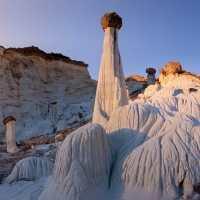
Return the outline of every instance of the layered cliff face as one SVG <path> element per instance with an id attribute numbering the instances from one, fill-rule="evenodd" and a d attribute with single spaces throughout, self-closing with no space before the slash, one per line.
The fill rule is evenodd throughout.
<path id="1" fill-rule="evenodd" d="M 64 118 L 69 125 L 78 121 L 91 118 L 93 109 L 93 104 L 97 82 L 91 79 L 87 67 L 88 65 L 82 62 L 70 60 L 71 59 L 60 54 L 48 54 L 35 47 L 21 48 L 17 49 L 13 48 L 7 49 L 0 47 L 0 119 L 0 140 L 2 140 L 5 133 L 5 125 L 3 125 L 3 119 L 8 116 L 14 116 L 16 119 L 16 137 L 18 142 L 21 141 L 26 140 L 32 137 L 48 133 L 51 133 L 56 130 L 59 121 Z"/>

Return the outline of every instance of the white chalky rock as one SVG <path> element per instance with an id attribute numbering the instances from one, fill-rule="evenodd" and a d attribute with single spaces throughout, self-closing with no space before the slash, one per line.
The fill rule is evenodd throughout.
<path id="1" fill-rule="evenodd" d="M 55 166 L 53 176 L 53 180 L 49 187 L 45 189 L 39 198 L 41 200 L 59 198 L 57 199 L 62 199 L 61 196 L 65 199 L 69 200 L 73 199 L 74 200 L 84 199 L 80 197 L 87 193 L 89 189 L 96 187 L 100 187 L 108 189 L 109 185 L 110 172 L 112 163 L 112 151 L 108 137 L 103 128 L 99 125 L 90 123 L 78 129 L 72 133 L 67 137 L 58 151 L 56 157 Z M 50 194 L 58 194 L 58 196 L 52 195 Z"/>
<path id="2" fill-rule="evenodd" d="M 61 190 L 63 191 L 61 192 L 68 195 L 69 199 L 79 200 L 79 199 L 81 200 L 81 197 L 85 194 L 86 194 L 89 189 L 89 184 L 85 173 L 83 169 L 78 161 L 74 160 L 75 161 L 72 161 L 68 175 L 66 177 L 63 182 Z"/>
<path id="3" fill-rule="evenodd" d="M 181 183 L 187 181 L 190 186 L 200 181 L 199 173 L 200 173 L 199 161 L 200 157 L 199 148 L 199 142 L 200 136 L 198 132 L 199 126 L 195 126 L 191 121 L 175 120 L 175 123 L 171 127 L 167 126 L 168 130 L 165 130 L 157 134 L 157 135 L 135 149 L 134 146 L 134 141 L 126 146 L 127 148 L 124 147 L 122 152 L 120 152 L 120 159 L 116 162 L 111 181 L 111 185 L 114 186 L 121 182 L 128 186 L 134 187 L 147 188 L 157 194 L 167 194 L 173 196 L 179 196 L 181 192 Z M 187 189 L 191 190 L 191 187 L 183 189 L 187 190 Z"/>
<path id="4" fill-rule="evenodd" d="M 68 127 L 67 126 L 66 117 L 64 116 L 62 116 L 60 121 L 58 122 L 57 131 L 64 130 Z"/>
<path id="5" fill-rule="evenodd" d="M 16 164 L 11 173 L 7 178 L 6 181 L 6 183 L 10 183 L 14 181 L 24 180 L 30 181 L 39 179 L 42 177 L 46 177 L 51 175 L 53 171 L 54 164 L 47 160 L 37 157 L 29 157 L 21 160 Z"/>
<path id="6" fill-rule="evenodd" d="M 86 200 L 85 195 L 89 194 L 95 188 L 111 189 L 113 193 L 127 189 L 142 188 L 143 191 L 147 189 L 158 195 L 170 195 L 174 199 L 183 194 L 190 193 L 193 185 L 200 182 L 200 167 L 199 163 L 200 157 L 200 111 L 200 81 L 192 76 L 183 77 L 179 77 L 171 82 L 160 85 L 149 86 L 144 93 L 143 98 L 128 105 L 127 96 L 124 81 L 122 66 L 117 43 L 118 31 L 122 24 L 122 22 L 116 13 L 108 13 L 102 19 L 102 26 L 105 32 L 104 45 L 95 102 L 93 121 L 97 124 L 89 124 L 80 128 L 68 136 L 59 150 L 56 156 L 56 161 L 53 176 L 49 186 L 43 192 L 38 199 L 43 200 L 49 200 L 53 199 L 66 200 Z"/>
<path id="7" fill-rule="evenodd" d="M 18 152 L 19 150 L 16 144 L 15 132 L 15 128 L 16 120 L 14 117 L 10 116 L 8 117 L 6 117 L 3 121 L 3 122 L 6 126 L 6 140 L 7 148 L 7 152 L 12 153 Z"/>
<path id="8" fill-rule="evenodd" d="M 27 140 L 31 138 L 53 132 L 57 128 L 58 122 L 62 115 L 65 115 L 68 123 L 72 124 L 77 121 L 77 112 L 83 112 L 83 120 L 91 119 L 93 109 L 96 86 L 96 81 L 91 79 L 86 64 L 72 60 L 59 54 L 48 54 L 35 47 L 20 48 L 18 49 L 13 48 L 5 49 L 0 46 L 0 130 L 0 141 L 5 141 L 5 126 L 2 122 L 5 116 L 12 116 L 17 119 L 16 128 L 16 141 L 18 142 Z"/>
<path id="9" fill-rule="evenodd" d="M 102 125 L 106 123 L 110 116 L 113 110 L 120 107 L 128 104 L 128 101 L 126 91 L 124 76 L 122 65 L 122 61 L 120 55 L 118 47 L 118 27 L 106 27 L 105 32 L 102 57 L 100 69 L 99 73 L 98 82 L 96 93 L 95 103 L 93 117 L 93 123 L 98 123 Z"/>
<path id="10" fill-rule="evenodd" d="M 117 160 L 114 166 L 111 181 L 111 187 L 118 191 L 118 186 L 121 182 L 122 187 L 133 187 L 147 188 L 157 194 L 165 194 L 173 196 L 179 196 L 182 192 L 182 184 L 184 191 L 191 191 L 193 185 L 200 181 L 200 169 L 199 164 L 200 154 L 199 147 L 200 136 L 199 132 L 200 110 L 199 100 L 200 94 L 198 91 L 199 86 L 199 81 L 194 79 L 186 79 L 182 77 L 178 79 L 170 85 L 166 86 L 152 96 L 152 98 L 145 100 L 139 100 L 127 106 L 121 107 L 113 112 L 106 127 L 106 132 L 109 133 L 114 147 L 117 154 Z M 188 88 L 194 88 L 192 93 L 188 94 Z M 179 88 L 182 92 L 179 94 L 175 94 Z"/>
<path id="11" fill-rule="evenodd" d="M 150 85 L 145 89 L 144 93 L 144 97 L 147 98 L 151 97 L 152 96 L 161 89 L 161 85 L 160 84 L 156 84 L 154 85 Z"/>

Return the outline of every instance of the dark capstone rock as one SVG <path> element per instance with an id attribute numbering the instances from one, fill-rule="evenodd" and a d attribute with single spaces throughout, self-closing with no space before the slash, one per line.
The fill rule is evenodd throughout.
<path id="1" fill-rule="evenodd" d="M 10 116 L 6 117 L 3 121 L 3 122 L 5 125 L 10 121 L 16 121 L 16 120 L 13 116 Z"/>
<path id="2" fill-rule="evenodd" d="M 153 68 L 147 68 L 146 71 L 146 73 L 151 74 L 155 74 L 156 72 L 157 71 Z"/>
<path id="3" fill-rule="evenodd" d="M 106 13 L 101 19 L 101 25 L 104 31 L 107 27 L 115 27 L 119 29 L 122 27 L 122 18 L 119 16 L 114 12 L 110 13 Z"/>
<path id="4" fill-rule="evenodd" d="M 86 63 L 80 61 L 72 60 L 70 58 L 59 53 L 46 53 L 38 48 L 39 47 L 32 46 L 31 47 L 17 48 L 9 48 L 5 50 L 5 54 L 7 52 L 11 52 L 13 51 L 21 54 L 27 56 L 33 56 L 33 55 L 41 57 L 45 59 L 46 60 L 62 60 L 64 62 L 68 63 L 73 64 L 84 67 L 88 67 L 88 64 L 84 64 Z"/>

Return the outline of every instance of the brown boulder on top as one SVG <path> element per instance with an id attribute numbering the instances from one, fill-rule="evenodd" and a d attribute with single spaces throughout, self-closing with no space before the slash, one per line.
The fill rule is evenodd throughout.
<path id="1" fill-rule="evenodd" d="M 155 74 L 156 72 L 157 71 L 153 68 L 147 68 L 146 71 L 146 73 L 151 74 Z"/>
<path id="2" fill-rule="evenodd" d="M 6 117 L 3 121 L 3 122 L 5 125 L 10 121 L 16 121 L 16 120 L 13 116 L 10 116 Z"/>
<path id="3" fill-rule="evenodd" d="M 106 13 L 101 19 L 101 25 L 104 31 L 107 27 L 115 27 L 119 29 L 122 27 L 122 18 L 119 16 L 114 12 L 110 13 Z"/>
<path id="4" fill-rule="evenodd" d="M 166 66 L 165 64 L 164 71 L 166 75 L 173 73 L 173 74 L 182 72 L 182 68 L 179 62 L 169 62 L 168 63 Z"/>

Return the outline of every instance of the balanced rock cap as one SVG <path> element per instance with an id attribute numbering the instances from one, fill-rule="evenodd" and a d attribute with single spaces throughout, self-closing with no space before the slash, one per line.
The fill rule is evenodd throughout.
<path id="1" fill-rule="evenodd" d="M 147 68 L 146 71 L 146 73 L 151 74 L 155 74 L 156 72 L 157 71 L 153 68 Z"/>
<path id="2" fill-rule="evenodd" d="M 108 27 L 115 27 L 119 29 L 122 27 L 122 18 L 119 16 L 114 12 L 110 13 L 106 13 L 101 19 L 101 25 L 104 31 L 106 31 L 104 30 Z"/>
<path id="3" fill-rule="evenodd" d="M 6 117 L 3 121 L 3 122 L 5 125 L 10 121 L 16 121 L 16 120 L 13 116 L 10 116 Z"/>

